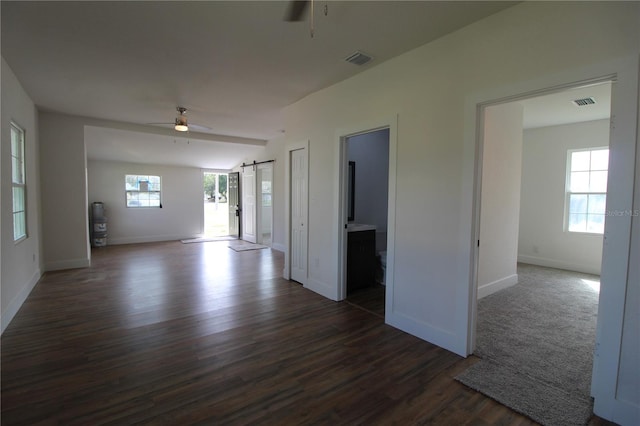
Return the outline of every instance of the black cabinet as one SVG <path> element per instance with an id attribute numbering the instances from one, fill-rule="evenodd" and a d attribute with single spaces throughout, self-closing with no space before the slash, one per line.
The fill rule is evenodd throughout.
<path id="1" fill-rule="evenodd" d="M 347 294 L 358 289 L 374 285 L 375 281 L 376 256 L 375 249 L 375 230 L 358 231 L 348 232 L 347 275 Z"/>

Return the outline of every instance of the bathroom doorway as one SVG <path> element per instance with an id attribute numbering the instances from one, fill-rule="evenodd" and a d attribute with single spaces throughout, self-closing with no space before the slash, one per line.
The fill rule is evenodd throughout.
<path id="1" fill-rule="evenodd" d="M 389 186 L 389 128 L 386 128 L 350 136 L 345 139 L 347 163 L 347 213 L 346 297 L 348 302 L 384 318 L 385 312 L 385 299 Z"/>

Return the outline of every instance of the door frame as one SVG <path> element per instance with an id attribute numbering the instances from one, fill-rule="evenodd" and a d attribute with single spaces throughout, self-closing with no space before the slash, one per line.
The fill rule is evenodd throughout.
<path id="1" fill-rule="evenodd" d="M 337 148 L 336 164 L 339 175 L 336 191 L 338 195 L 338 201 L 334 216 L 337 227 L 337 277 L 336 300 L 345 300 L 347 293 L 346 277 L 347 273 L 347 244 L 348 240 L 346 227 L 348 214 L 347 209 L 348 202 L 347 198 L 348 192 L 348 162 L 347 139 L 351 137 L 369 133 L 379 130 L 389 129 L 389 160 L 387 215 L 387 259 L 385 289 L 385 323 L 393 316 L 393 300 L 395 276 L 394 272 L 396 213 L 397 139 L 397 131 L 398 115 L 376 119 L 363 123 L 340 129 L 336 132 Z"/>
<path id="2" fill-rule="evenodd" d="M 232 171 L 227 172 L 227 201 L 230 213 L 231 211 L 231 207 L 229 194 L 230 192 L 229 188 L 230 186 L 230 175 L 234 173 L 238 175 L 237 180 L 237 210 L 234 205 L 234 209 L 236 209 L 236 218 L 238 227 L 237 234 L 231 234 L 231 226 L 229 226 L 229 236 L 233 236 L 237 238 L 237 239 L 241 239 L 242 229 L 242 194 L 240 181 L 241 171 Z"/>
<path id="3" fill-rule="evenodd" d="M 466 235 L 470 258 L 469 281 L 460 285 L 458 290 L 466 305 L 467 315 L 461 315 L 456 326 L 460 330 L 466 329 L 466 353 L 471 354 L 475 348 L 477 305 L 477 272 L 482 162 L 482 153 L 484 129 L 484 109 L 488 106 L 541 95 L 568 88 L 605 81 L 613 81 L 612 92 L 610 146 L 610 164 L 616 164 L 609 168 L 609 184 L 607 190 L 607 210 L 632 211 L 637 139 L 638 107 L 637 103 L 639 60 L 638 56 L 633 56 L 548 76 L 513 86 L 496 88 L 469 96 L 465 103 L 465 151 L 463 175 L 463 207 L 469 202 L 472 215 L 469 227 L 462 235 Z M 606 219 L 601 278 L 602 283 L 599 302 L 591 393 L 594 397 L 594 412 L 607 419 L 624 423 L 626 419 L 633 419 L 633 405 L 616 399 L 624 320 L 631 236 L 631 215 Z"/>
<path id="4" fill-rule="evenodd" d="M 307 199 L 305 203 L 307 207 L 307 217 L 306 221 L 307 225 L 306 229 L 307 235 L 307 268 L 306 281 L 308 281 L 309 274 L 308 267 L 308 261 L 309 255 L 308 251 L 309 243 L 309 205 L 310 169 L 309 152 L 310 140 L 288 144 L 285 150 L 286 155 L 285 168 L 285 195 L 284 199 L 285 233 L 285 250 L 284 265 L 282 275 L 284 279 L 290 280 L 291 274 L 291 225 L 292 227 L 291 218 L 291 153 L 294 151 L 304 149 L 306 153 L 307 161 Z M 302 283 L 302 285 L 307 287 L 307 282 Z"/>
<path id="5" fill-rule="evenodd" d="M 218 174 L 216 175 L 224 174 L 228 175 L 234 171 L 232 170 L 224 169 L 220 169 L 200 168 L 202 181 L 201 185 L 204 189 L 204 180 L 205 174 Z M 201 237 L 205 237 L 205 213 L 203 207 L 202 218 L 202 225 L 201 229 L 202 229 Z M 216 182 L 217 187 L 219 184 L 219 182 Z M 227 187 L 228 185 L 228 178 L 227 176 Z"/>

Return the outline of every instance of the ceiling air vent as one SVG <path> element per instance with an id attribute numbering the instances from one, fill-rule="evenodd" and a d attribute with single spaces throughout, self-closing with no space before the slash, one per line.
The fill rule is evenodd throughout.
<path id="1" fill-rule="evenodd" d="M 591 105 L 596 103 L 594 99 L 592 97 L 589 97 L 585 98 L 573 100 L 573 103 L 578 106 L 582 106 Z"/>
<path id="2" fill-rule="evenodd" d="M 357 51 L 346 58 L 345 58 L 345 61 L 358 65 L 363 65 L 370 61 L 373 58 L 361 52 Z"/>

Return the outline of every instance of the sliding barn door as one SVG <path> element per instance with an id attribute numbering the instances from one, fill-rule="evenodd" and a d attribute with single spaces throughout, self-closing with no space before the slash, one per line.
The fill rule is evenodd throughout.
<path id="1" fill-rule="evenodd" d="M 245 167 L 241 173 L 242 185 L 242 234 L 241 239 L 254 243 L 256 243 L 256 177 L 254 167 Z"/>

